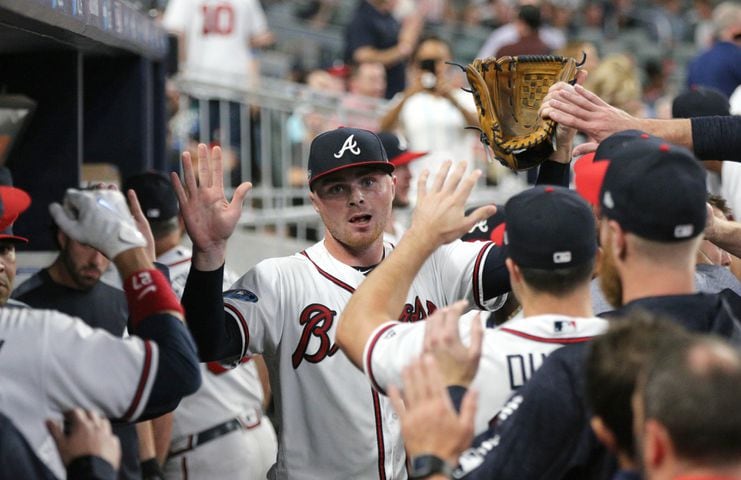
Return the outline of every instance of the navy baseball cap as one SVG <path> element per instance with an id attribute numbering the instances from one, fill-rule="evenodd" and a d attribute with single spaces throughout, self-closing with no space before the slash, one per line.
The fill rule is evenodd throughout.
<path id="1" fill-rule="evenodd" d="M 124 192 L 133 189 L 136 193 L 143 212 L 148 221 L 161 221 L 168 220 L 176 216 L 179 211 L 179 204 L 173 187 L 168 177 L 159 172 L 149 171 L 129 177 L 124 183 L 123 188 Z"/>
<path id="2" fill-rule="evenodd" d="M 377 135 L 381 141 L 390 163 L 396 167 L 405 165 L 418 158 L 427 155 L 428 152 L 420 152 L 408 150 L 405 145 L 403 145 L 400 138 L 396 135 L 390 132 L 379 132 Z"/>
<path id="3" fill-rule="evenodd" d="M 536 186 L 518 194 L 509 199 L 505 206 L 507 218 L 504 241 L 508 249 L 508 256 L 521 267 L 549 270 L 573 267 L 594 259 L 597 249 L 596 228 L 594 216 L 588 203 L 574 191 L 559 186 Z"/>
<path id="4" fill-rule="evenodd" d="M 687 118 L 719 115 L 724 116 L 730 115 L 730 104 L 729 99 L 725 94 L 718 90 L 711 88 L 697 86 L 693 87 L 689 90 L 682 93 L 675 98 L 672 104 L 672 118 Z"/>
<path id="5" fill-rule="evenodd" d="M 605 175 L 600 193 L 601 215 L 616 221 L 627 231 L 646 239 L 662 242 L 680 241 L 695 237 L 703 232 L 706 220 L 706 183 L 704 170 L 692 153 L 681 147 L 670 144 L 657 137 L 642 134 L 612 146 L 606 158 L 610 163 Z M 625 132 L 616 133 L 625 139 Z"/>
<path id="6" fill-rule="evenodd" d="M 385 150 L 378 136 L 372 132 L 367 130 L 354 128 L 340 127 L 340 128 L 323 133 L 314 138 L 311 144 L 308 163 L 308 178 L 310 189 L 315 181 L 329 174 L 348 168 L 364 166 L 376 167 L 389 174 L 393 172 L 394 167 L 389 161 Z"/>
<path id="7" fill-rule="evenodd" d="M 460 239 L 467 242 L 480 241 L 491 241 L 498 245 L 504 245 L 503 239 L 506 226 L 506 220 L 505 209 L 503 205 L 496 205 L 497 210 L 495 214 L 476 224 L 465 234 Z M 473 207 L 465 210 L 465 214 L 469 215 L 479 207 Z"/>

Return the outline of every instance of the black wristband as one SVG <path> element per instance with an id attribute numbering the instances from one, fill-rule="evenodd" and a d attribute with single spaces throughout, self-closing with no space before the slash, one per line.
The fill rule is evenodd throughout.
<path id="1" fill-rule="evenodd" d="M 67 478 L 78 480 L 113 480 L 117 478 L 117 473 L 113 466 L 101 457 L 90 455 L 74 458 L 67 466 Z"/>
<path id="2" fill-rule="evenodd" d="M 409 474 L 409 480 L 421 480 L 436 474 L 444 475 L 445 477 L 450 478 L 454 468 L 444 460 L 434 455 L 428 454 L 413 457 L 411 464 L 411 470 Z"/>
<path id="3" fill-rule="evenodd" d="M 140 466 L 142 475 L 142 480 L 164 480 L 164 474 L 159 463 L 156 458 L 152 458 L 141 462 Z"/>

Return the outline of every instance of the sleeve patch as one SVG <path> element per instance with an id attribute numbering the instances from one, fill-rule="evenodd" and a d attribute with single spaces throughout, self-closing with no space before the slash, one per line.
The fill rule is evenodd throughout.
<path id="1" fill-rule="evenodd" d="M 258 298 L 256 294 L 248 290 L 244 289 L 236 289 L 234 290 L 228 290 L 223 293 L 223 297 L 235 300 L 248 302 L 253 303 L 258 303 Z"/>

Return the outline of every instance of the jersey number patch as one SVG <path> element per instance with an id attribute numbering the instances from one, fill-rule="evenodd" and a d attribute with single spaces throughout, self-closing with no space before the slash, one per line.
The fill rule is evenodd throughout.
<path id="1" fill-rule="evenodd" d="M 210 35 L 230 35 L 233 31 L 235 18 L 234 11 L 231 5 L 227 3 L 207 5 L 207 4 L 202 5 L 203 17 L 204 18 L 202 32 L 203 36 Z"/>
<path id="2" fill-rule="evenodd" d="M 299 321 L 304 328 L 298 345 L 292 356 L 292 364 L 294 369 L 298 368 L 303 360 L 313 363 L 319 363 L 328 356 L 332 356 L 337 352 L 338 348 L 336 344 L 332 344 L 328 334 L 333 324 L 336 312 L 321 304 L 311 304 L 302 311 Z M 311 337 L 317 337 L 320 342 L 319 346 L 314 353 L 307 352 Z"/>

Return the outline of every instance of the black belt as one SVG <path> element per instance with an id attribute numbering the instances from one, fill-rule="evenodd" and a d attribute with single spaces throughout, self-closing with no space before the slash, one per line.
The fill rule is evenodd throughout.
<path id="1" fill-rule="evenodd" d="M 168 456 L 175 456 L 192 450 L 199 446 L 209 442 L 236 430 L 243 429 L 248 430 L 257 427 L 262 422 L 259 413 L 256 417 L 253 415 L 246 418 L 239 417 L 233 418 L 222 423 L 193 435 L 189 435 L 176 442 L 172 442 L 171 449 Z"/>

